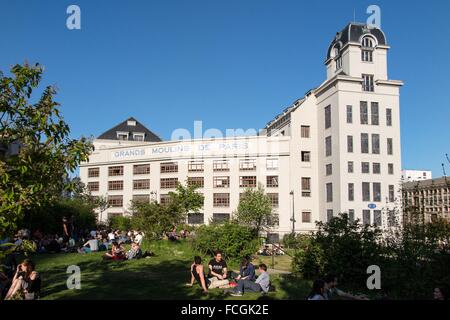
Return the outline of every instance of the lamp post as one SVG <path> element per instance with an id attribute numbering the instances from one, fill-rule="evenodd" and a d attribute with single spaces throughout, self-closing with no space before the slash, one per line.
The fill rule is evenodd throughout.
<path id="1" fill-rule="evenodd" d="M 295 218 L 294 197 L 294 191 L 292 191 L 294 190 L 290 191 L 290 195 L 292 196 L 292 216 L 290 220 L 291 222 L 292 220 L 292 233 L 295 233 L 295 222 L 296 222 Z"/>

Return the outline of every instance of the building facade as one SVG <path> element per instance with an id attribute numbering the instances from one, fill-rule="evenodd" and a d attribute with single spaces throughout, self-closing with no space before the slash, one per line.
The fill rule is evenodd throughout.
<path id="1" fill-rule="evenodd" d="M 402 173 L 402 181 L 404 182 L 415 181 L 419 181 L 428 180 L 432 179 L 432 173 L 431 171 L 423 170 L 403 170 Z"/>
<path id="2" fill-rule="evenodd" d="M 328 49 L 325 64 L 328 78 L 319 86 L 308 92 L 268 123 L 259 135 L 241 137 L 163 141 L 133 118 L 109 130 L 94 141 L 95 149 L 88 162 L 81 165 L 80 177 L 94 195 L 106 195 L 111 205 L 99 219 L 106 220 L 109 215 L 128 214 L 130 200 L 157 201 L 164 202 L 178 182 L 196 183 L 206 198 L 202 212 L 190 217 L 190 223 L 203 223 L 230 218 L 237 207 L 240 194 L 248 187 L 254 187 L 261 183 L 272 200 L 274 210 L 279 216 L 279 225 L 272 231 L 279 234 L 315 230 L 315 221 L 326 221 L 344 211 L 352 218 L 359 219 L 368 224 L 384 225 L 388 214 L 401 204 L 400 182 L 401 178 L 400 117 L 399 92 L 403 82 L 388 79 L 387 60 L 388 45 L 383 31 L 361 24 L 351 23 L 335 36 Z"/>

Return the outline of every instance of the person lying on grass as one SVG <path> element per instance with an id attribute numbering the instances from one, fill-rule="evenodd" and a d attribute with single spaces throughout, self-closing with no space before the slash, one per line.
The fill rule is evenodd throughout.
<path id="1" fill-rule="evenodd" d="M 190 269 L 191 275 L 191 282 L 186 285 L 192 287 L 195 281 L 197 281 L 203 290 L 203 293 L 207 294 L 208 292 L 208 286 L 210 285 L 210 281 L 205 277 L 204 268 L 202 264 L 202 260 L 200 256 L 196 256 L 195 255 L 193 264 L 192 264 Z"/>
<path id="2" fill-rule="evenodd" d="M 129 260 L 136 259 L 140 259 L 142 256 L 142 251 L 138 243 L 132 243 L 131 245 L 131 249 L 127 252 L 126 259 Z"/>
<path id="3" fill-rule="evenodd" d="M 259 264 L 259 270 L 260 274 L 254 283 L 247 279 L 244 280 L 242 279 L 238 281 L 237 285 L 231 293 L 232 296 L 242 296 L 246 292 L 261 292 L 268 293 L 270 286 L 270 277 L 267 271 L 267 266 L 264 264 Z"/>

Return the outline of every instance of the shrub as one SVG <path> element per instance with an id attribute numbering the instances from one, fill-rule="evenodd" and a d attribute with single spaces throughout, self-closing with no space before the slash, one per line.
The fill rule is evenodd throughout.
<path id="1" fill-rule="evenodd" d="M 114 229 L 122 230 L 126 231 L 131 229 L 132 223 L 131 217 L 117 216 L 109 218 L 108 223 L 109 228 Z"/>

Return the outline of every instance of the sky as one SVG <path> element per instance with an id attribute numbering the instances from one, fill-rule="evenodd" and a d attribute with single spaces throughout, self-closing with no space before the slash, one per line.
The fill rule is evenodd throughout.
<path id="1" fill-rule="evenodd" d="M 335 34 L 351 21 L 365 22 L 369 16 L 366 12 L 368 5 L 375 4 L 381 7 L 381 26 L 391 47 L 388 58 L 389 79 L 404 80 L 405 84 L 401 91 L 402 168 L 433 171 L 433 177 L 441 176 L 446 153 L 450 153 L 450 58 L 450 0 L 411 1 L 376 1 L 222 0 L 134 0 L 126 1 L 108 0 L 0 0 L 0 70 L 7 72 L 13 64 L 28 62 L 46 66 L 42 86 L 56 85 L 58 89 L 56 100 L 60 103 L 63 116 L 70 126 L 72 137 L 96 136 L 132 116 L 164 139 L 170 139 L 173 130 L 183 127 L 193 132 L 194 121 L 201 120 L 203 129 L 263 128 L 268 121 L 311 89 L 321 84 L 326 76 L 324 62 L 327 49 Z M 69 30 L 66 25 L 67 9 L 73 3 L 81 8 L 81 30 Z M 447 161 L 446 166 L 449 174 L 450 165 Z"/>

